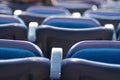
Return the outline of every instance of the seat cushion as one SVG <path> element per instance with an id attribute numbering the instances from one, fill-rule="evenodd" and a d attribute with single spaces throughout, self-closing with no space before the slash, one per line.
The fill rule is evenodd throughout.
<path id="1" fill-rule="evenodd" d="M 35 54 L 32 52 L 28 50 L 21 49 L 13 48 L 0 48 L 0 59 L 7 59 L 20 58 L 31 57 L 35 57 Z"/>

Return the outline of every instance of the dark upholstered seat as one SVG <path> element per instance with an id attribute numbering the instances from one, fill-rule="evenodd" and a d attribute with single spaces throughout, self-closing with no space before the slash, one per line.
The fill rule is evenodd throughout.
<path id="1" fill-rule="evenodd" d="M 49 77 L 50 73 L 49 75 L 50 69 L 50 63 L 49 59 L 48 59 L 44 57 L 43 58 L 43 54 L 41 50 L 34 44 L 26 41 L 10 40 L 0 39 L 0 73 L 1 71 L 0 78 L 2 80 L 47 80 L 51 79 Z"/>
<path id="2" fill-rule="evenodd" d="M 52 7 L 40 6 L 32 6 L 30 7 L 26 10 L 26 11 L 19 15 L 18 16 L 24 20 L 24 21 L 27 25 L 31 22 L 38 22 L 40 25 L 44 19 L 49 16 L 58 15 L 56 16 L 63 15 L 70 15 L 70 13 L 67 9 L 61 8 Z"/>
<path id="3" fill-rule="evenodd" d="M 120 52 L 120 45 L 119 41 L 82 41 L 84 42 L 80 42 L 72 46 L 69 51 L 67 57 L 67 59 L 64 59 L 62 64 L 61 79 L 62 80 L 119 80 L 120 76 L 119 77 L 120 71 L 120 62 L 119 58 Z"/>
<path id="4" fill-rule="evenodd" d="M 80 29 L 76 28 L 77 29 L 71 28 L 63 28 L 50 26 L 44 25 L 45 26 L 41 26 L 37 28 L 36 33 L 36 39 L 35 43 L 42 49 L 46 57 L 50 57 L 51 53 L 52 46 L 53 47 L 59 47 L 63 48 L 63 53 L 64 51 L 63 56 L 65 57 L 67 52 L 71 46 L 77 42 L 85 40 L 112 40 L 113 32 L 113 31 L 114 30 L 103 27 L 98 27 L 90 28 L 82 29 L 84 28 Z"/>

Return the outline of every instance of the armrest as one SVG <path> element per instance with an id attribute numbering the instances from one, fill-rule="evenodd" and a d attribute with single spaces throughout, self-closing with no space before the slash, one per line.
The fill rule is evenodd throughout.
<path id="1" fill-rule="evenodd" d="M 62 48 L 52 48 L 51 61 L 51 67 L 50 71 L 51 69 L 50 74 L 51 80 L 60 80 L 61 75 L 61 71 L 62 57 L 62 52 L 63 54 Z"/>
<path id="2" fill-rule="evenodd" d="M 105 27 L 109 29 L 112 29 L 113 31 L 113 39 L 111 40 L 116 41 L 117 40 L 116 33 L 115 29 L 113 24 L 105 24 Z"/>
<path id="3" fill-rule="evenodd" d="M 30 22 L 29 24 L 28 37 L 28 41 L 33 42 L 35 42 L 36 38 L 36 28 L 38 27 L 38 23 L 36 22 Z"/>

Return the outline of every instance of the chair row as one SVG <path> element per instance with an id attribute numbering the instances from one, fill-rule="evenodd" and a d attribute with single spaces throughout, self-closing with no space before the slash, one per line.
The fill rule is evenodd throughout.
<path id="1" fill-rule="evenodd" d="M 51 6 L 49 7 L 45 6 L 36 5 L 32 6 L 28 8 L 23 12 L 20 14 L 19 10 L 17 13 L 17 14 L 25 23 L 28 26 L 29 23 L 32 22 L 38 22 L 40 26 L 40 24 L 44 21 L 43 20 L 46 18 L 50 16 L 56 15 L 57 16 L 63 15 L 66 16 L 71 16 L 71 14 L 69 10 L 64 7 L 59 7 Z M 112 6 L 110 6 L 104 7 L 104 5 L 100 7 L 97 11 L 97 7 L 95 10 L 90 8 L 91 9 L 86 11 L 86 9 L 83 13 L 83 16 L 87 17 L 91 17 L 97 19 L 101 24 L 103 26 L 106 24 L 112 24 L 116 27 L 114 28 L 117 29 L 117 27 L 120 21 L 120 18 L 119 7 L 115 7 L 115 5 L 119 5 L 119 3 L 115 3 L 111 2 L 113 3 L 105 3 Z M 9 13 L 12 12 L 11 9 L 8 9 L 8 6 L 3 4 L 1 4 L 0 9 L 0 13 L 7 14 L 11 14 L 13 13 Z M 76 12 L 79 12 L 80 9 L 77 10 L 79 11 L 75 11 L 72 13 Z M 81 8 L 81 5 L 80 6 Z"/>
<path id="2" fill-rule="evenodd" d="M 0 32 L 1 33 L 0 36 L 1 39 L 5 39 L 22 40 L 27 40 L 32 42 L 36 44 L 41 48 L 44 53 L 46 57 L 50 57 L 51 49 L 53 47 L 62 47 L 64 51 L 64 56 L 65 56 L 67 51 L 74 43 L 85 40 L 111 40 L 115 39 L 115 33 L 114 28 L 105 27 L 101 27 L 99 22 L 96 20 L 92 18 L 85 18 L 85 17 L 78 19 L 80 18 L 66 17 L 63 16 L 59 17 L 51 17 L 45 20 L 42 24 L 43 25 L 38 26 L 34 25 L 34 24 L 27 29 L 27 28 L 23 22 L 15 17 L 5 17 L 2 15 L 0 19 L 1 19 L 1 24 L 2 24 L 0 28 L 1 31 Z M 3 20 L 2 18 L 3 16 Z"/>
<path id="3" fill-rule="evenodd" d="M 51 61 L 47 58 L 45 58 L 39 47 L 34 44 L 30 42 L 26 41 L 10 40 L 0 39 L 0 73 L 1 71 L 0 78 L 2 80 L 10 80 L 8 79 L 17 80 L 62 80 L 88 80 L 86 79 L 93 80 L 119 80 L 120 76 L 119 77 L 120 71 L 120 62 L 119 58 L 120 52 L 120 42 L 118 41 L 85 41 L 79 42 L 73 45 L 69 50 L 65 59 L 62 59 L 62 49 L 60 48 L 54 48 L 53 47 L 51 55 L 52 53 Z"/>

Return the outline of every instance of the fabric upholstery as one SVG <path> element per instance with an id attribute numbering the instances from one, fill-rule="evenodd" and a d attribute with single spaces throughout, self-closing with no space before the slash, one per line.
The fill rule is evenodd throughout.
<path id="1" fill-rule="evenodd" d="M 119 58 L 120 54 L 120 49 L 108 48 L 90 48 L 86 49 L 80 50 L 75 53 L 70 57 L 72 58 L 76 58 L 87 59 L 88 60 L 101 62 L 108 63 L 116 64 L 120 64 L 120 56 Z"/>
<path id="2" fill-rule="evenodd" d="M 100 25 L 98 21 L 92 18 L 82 18 L 78 19 L 80 18 L 66 17 L 63 16 L 59 17 L 55 16 L 53 17 L 49 17 L 41 24 L 47 25 L 56 26 L 57 27 L 70 28 L 88 28 L 99 27 Z"/>
<path id="3" fill-rule="evenodd" d="M 20 58 L 31 57 L 35 57 L 34 53 L 30 51 L 22 49 L 12 48 L 1 48 L 0 46 L 0 60 L 3 59 L 9 59 Z"/>
<path id="4" fill-rule="evenodd" d="M 89 10 L 84 13 L 84 16 L 89 17 L 91 17 L 97 19 L 101 24 L 103 26 L 106 24 L 112 24 L 116 27 L 114 28 L 117 29 L 117 27 L 120 21 L 120 13 L 118 9 L 118 11 L 113 9 L 108 10 L 110 9 L 106 10 L 108 9 L 100 9 L 96 11 Z"/>
<path id="5" fill-rule="evenodd" d="M 43 53 L 40 48 L 36 45 L 32 43 L 27 41 L 15 40 L 14 40 L 0 39 L 0 47 L 9 48 L 15 48 L 16 49 L 17 48 L 18 49 L 30 51 L 33 53 L 34 53 L 35 56 L 42 57 L 44 56 Z"/>
<path id="6" fill-rule="evenodd" d="M 37 27 L 36 34 L 36 39 L 35 43 L 40 47 L 41 47 L 42 51 L 44 52 L 45 56 L 50 57 L 51 53 L 52 46 L 53 47 L 59 47 L 63 48 L 63 50 L 64 54 L 63 52 L 64 57 L 66 56 L 67 52 L 71 46 L 80 41 L 87 40 L 112 40 L 113 30 L 109 29 L 108 29 L 104 27 L 89 28 L 83 29 L 63 28 L 51 26 L 43 25 L 44 26 Z"/>
<path id="7" fill-rule="evenodd" d="M 0 39 L 0 80 L 48 80 L 50 79 L 49 74 L 50 76 L 50 63 L 49 59 L 45 58 L 42 53 L 40 48 L 39 48 L 34 44 L 30 42 L 27 41 L 13 40 Z"/>
<path id="8" fill-rule="evenodd" d="M 107 41 L 103 40 L 99 41 L 94 40 L 92 41 L 84 41 L 74 44 L 70 49 L 68 53 L 68 57 L 65 59 L 64 59 L 62 63 L 61 80 L 119 80 L 120 78 L 119 73 L 120 75 L 120 62 L 119 58 L 120 54 L 120 42 L 118 41 Z"/>
<path id="9" fill-rule="evenodd" d="M 90 41 L 86 40 L 88 41 L 83 41 L 76 43 L 72 46 L 71 47 L 68 52 L 66 57 L 69 58 L 75 53 L 79 51 L 79 50 L 93 48 L 97 48 L 95 49 L 104 48 L 109 48 L 107 49 L 112 48 L 119 49 L 120 47 L 119 41 L 103 40 L 88 40 Z"/>
<path id="10" fill-rule="evenodd" d="M 46 17 L 55 15 L 59 16 L 62 15 L 66 15 L 64 16 L 69 15 L 70 15 L 70 13 L 67 9 L 63 8 L 57 8 L 59 7 L 55 8 L 57 7 L 52 7 L 48 6 L 50 7 L 44 6 L 32 6 L 30 7 L 23 13 L 19 15 L 18 16 L 25 22 L 28 27 L 30 21 L 31 22 L 38 22 L 39 24 L 40 25 Z"/>
<path id="11" fill-rule="evenodd" d="M 42 14 L 47 16 L 48 15 L 65 15 L 70 14 L 68 10 L 64 8 L 61 8 L 57 7 L 59 8 L 54 7 L 50 7 L 42 6 L 32 6 L 30 7 L 26 10 L 26 11 L 30 13 L 40 14 L 41 15 Z"/>

